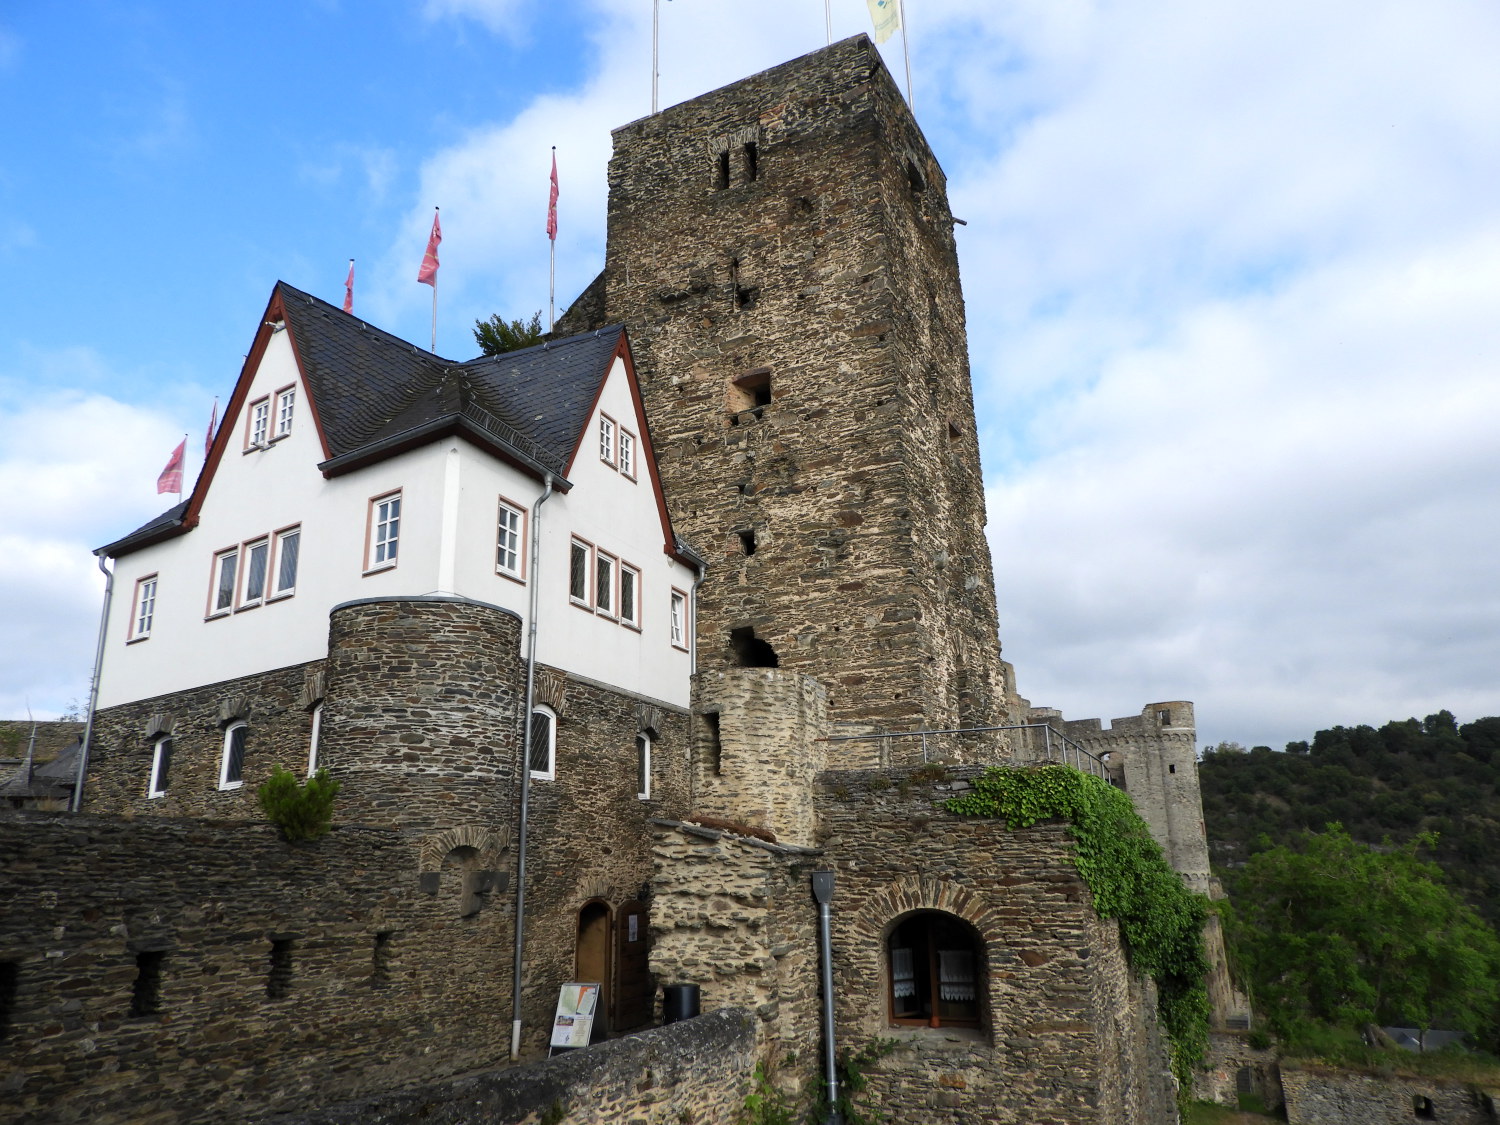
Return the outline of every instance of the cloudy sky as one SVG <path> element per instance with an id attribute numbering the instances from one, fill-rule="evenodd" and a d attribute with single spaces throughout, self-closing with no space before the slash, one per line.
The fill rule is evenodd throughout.
<path id="1" fill-rule="evenodd" d="M 907 0 L 916 113 L 948 174 L 959 231 L 1004 645 L 1026 695 L 1077 717 L 1130 715 L 1154 700 L 1195 700 L 1201 740 L 1281 745 L 1321 727 L 1452 710 L 1463 720 L 1500 712 L 1500 8 L 1490 0 L 1258 0 Z M 609 129 L 650 111 L 651 0 L 339 0 L 265 7 L 143 0 L 11 1 L 0 16 L 0 511 L 0 717 L 51 716 L 87 693 L 103 583 L 90 551 L 159 512 L 155 475 L 185 432 L 196 472 L 213 397 L 226 399 L 276 278 L 338 301 L 349 257 L 357 258 L 356 312 L 413 341 L 427 340 L 430 291 L 413 281 L 434 204 L 444 212 L 438 352 L 467 359 L 476 316 L 528 314 L 546 303 L 545 199 L 549 146 L 557 145 L 562 191 L 557 290 L 564 305 L 601 265 Z M 661 101 L 669 105 L 825 43 L 820 0 L 664 0 L 661 5 Z M 865 0 L 830 0 L 835 38 L 867 29 Z M 883 47 L 893 73 L 903 72 L 899 37 Z"/>

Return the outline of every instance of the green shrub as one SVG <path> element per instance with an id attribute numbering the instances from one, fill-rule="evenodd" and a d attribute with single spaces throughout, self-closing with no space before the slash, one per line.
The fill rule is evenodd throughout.
<path id="1" fill-rule="evenodd" d="M 295 775 L 277 765 L 271 776 L 257 791 L 259 803 L 268 820 L 279 827 L 287 840 L 293 842 L 314 839 L 328 833 L 331 823 L 333 802 L 340 785 L 321 768 L 304 783 L 299 784 Z"/>

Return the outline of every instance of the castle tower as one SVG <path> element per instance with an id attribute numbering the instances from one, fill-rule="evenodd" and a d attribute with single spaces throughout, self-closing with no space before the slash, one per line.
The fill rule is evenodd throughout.
<path id="1" fill-rule="evenodd" d="M 577 314 L 628 324 L 674 525 L 712 564 L 698 600 L 699 667 L 774 666 L 811 675 L 828 687 L 829 719 L 901 730 L 1002 722 L 1005 698 L 958 268 L 944 176 L 870 40 L 860 35 L 623 127 L 613 134 L 606 271 L 579 303 Z M 920 744 L 901 743 L 891 760 L 920 756 Z"/>

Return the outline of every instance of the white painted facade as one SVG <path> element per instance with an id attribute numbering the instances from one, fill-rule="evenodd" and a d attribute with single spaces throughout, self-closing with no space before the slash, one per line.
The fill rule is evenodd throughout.
<path id="1" fill-rule="evenodd" d="M 572 489 L 552 495 L 540 510 L 540 566 L 531 574 L 530 520 L 542 483 L 457 436 L 450 436 L 329 480 L 316 467 L 325 457 L 287 332 L 274 333 L 253 376 L 245 408 L 223 423 L 233 428 L 193 529 L 118 559 L 98 704 L 108 707 L 326 657 L 329 610 L 344 602 L 369 597 L 454 594 L 511 609 L 526 621 L 531 581 L 539 579 L 538 658 L 541 662 L 649 698 L 685 707 L 689 701 L 690 654 L 670 641 L 671 591 L 691 592 L 695 571 L 667 554 L 651 467 L 642 457 L 640 420 L 623 360 L 615 359 L 568 476 Z M 638 629 L 569 598 L 570 548 L 575 535 L 639 570 Z M 274 598 L 277 559 L 270 558 L 268 601 L 244 608 L 246 545 L 294 526 L 301 529 L 295 593 Z M 396 566 L 368 569 L 372 500 L 400 489 L 402 501 Z M 260 449 L 248 447 L 251 405 L 270 395 L 274 434 L 276 394 L 290 385 L 297 390 L 291 432 Z M 496 572 L 496 554 L 500 499 L 521 509 L 522 582 Z M 598 440 L 601 413 L 635 436 L 635 481 L 600 459 Z M 217 555 L 237 545 L 241 549 L 234 610 L 212 613 Z M 157 581 L 154 619 L 147 639 L 133 638 L 139 581 L 153 574 Z M 617 615 L 620 578 L 616 566 L 610 602 Z M 590 603 L 596 577 L 590 556 Z"/>

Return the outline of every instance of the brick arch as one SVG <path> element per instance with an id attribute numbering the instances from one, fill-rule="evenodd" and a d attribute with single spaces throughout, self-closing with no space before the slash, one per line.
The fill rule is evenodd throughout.
<path id="1" fill-rule="evenodd" d="M 472 825 L 465 825 L 446 830 L 422 841 L 419 868 L 420 872 L 435 872 L 439 870 L 444 860 L 456 847 L 471 847 L 478 853 L 481 865 L 487 867 L 495 867 L 499 856 L 508 846 L 509 842 L 507 833 Z"/>
<path id="2" fill-rule="evenodd" d="M 986 945 L 999 940 L 1002 926 L 993 906 L 967 887 L 931 876 L 912 875 L 903 877 L 872 893 L 854 917 L 853 926 L 857 940 L 881 944 L 896 920 L 916 911 L 930 910 L 953 914 L 972 925 Z"/>

